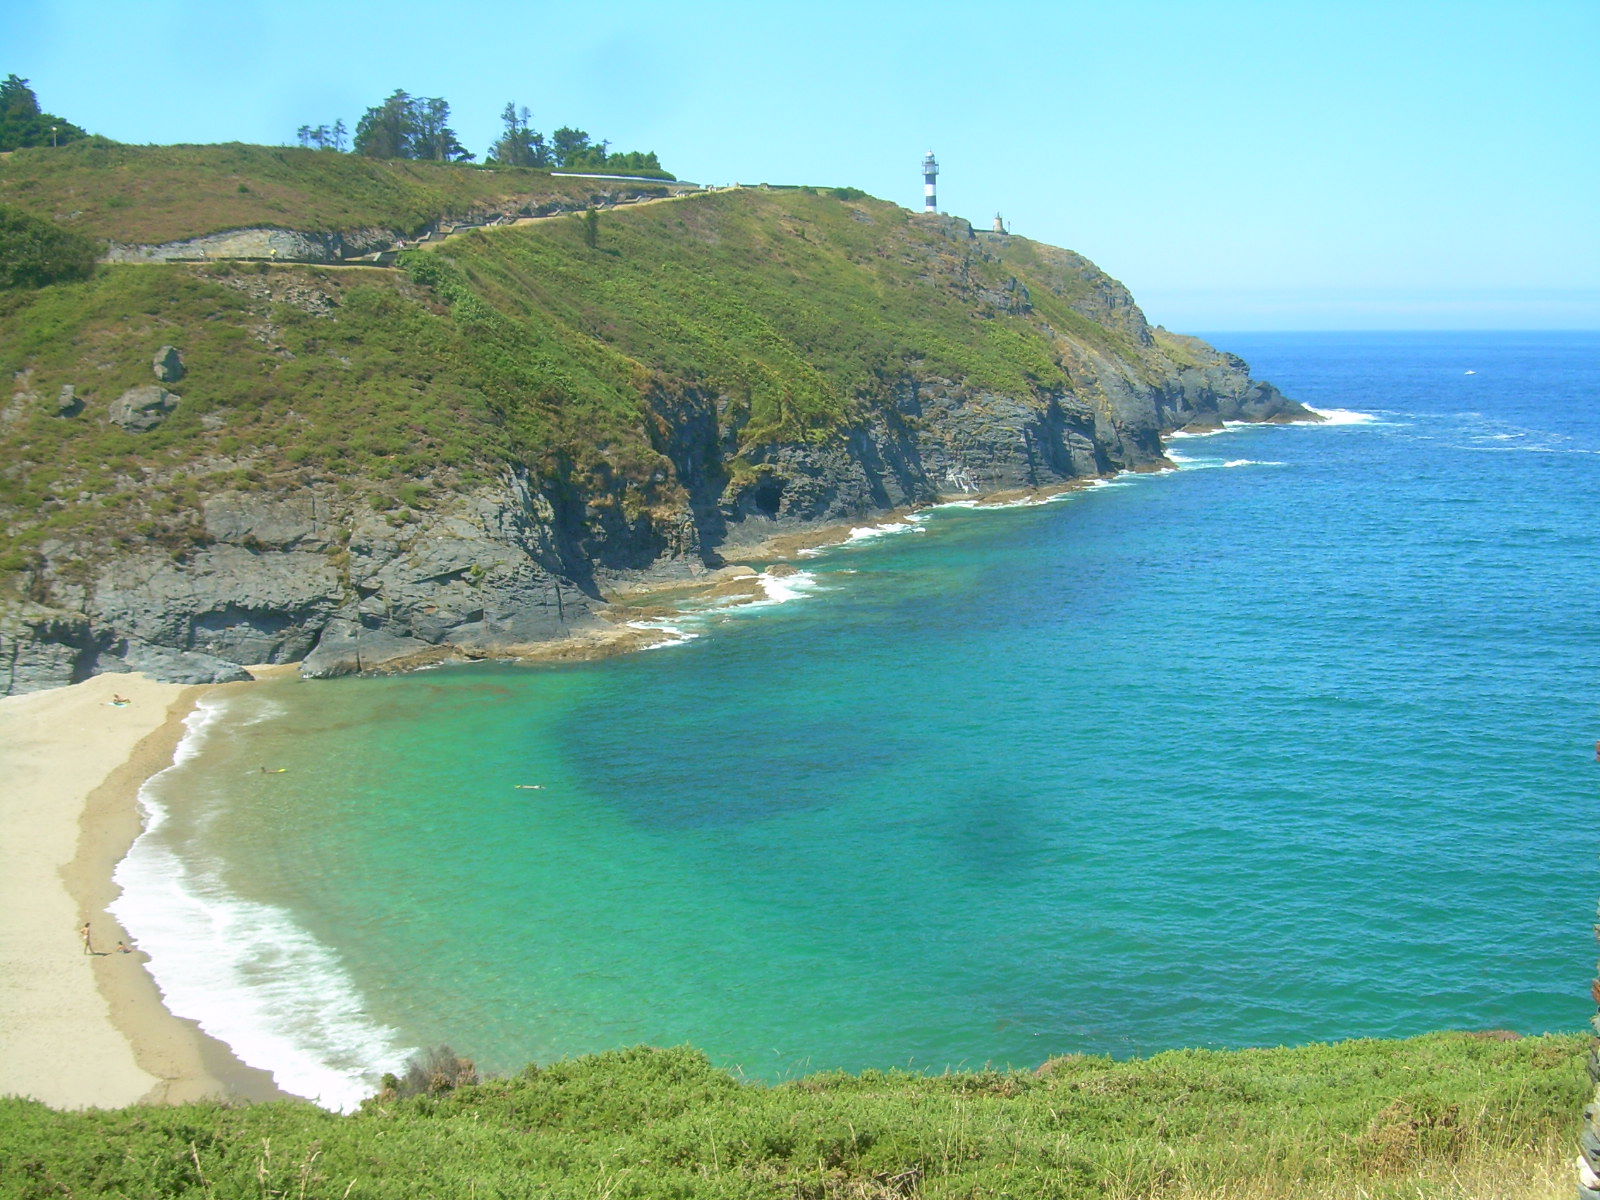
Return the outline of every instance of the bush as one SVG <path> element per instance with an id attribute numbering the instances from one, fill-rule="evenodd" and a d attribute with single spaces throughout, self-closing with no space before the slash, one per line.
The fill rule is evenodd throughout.
<path id="1" fill-rule="evenodd" d="M 458 1087 L 477 1085 L 479 1077 L 473 1060 L 457 1056 L 447 1044 L 417 1052 L 409 1061 L 403 1075 L 387 1074 L 383 1076 L 380 1100 L 448 1092 Z"/>
<path id="2" fill-rule="evenodd" d="M 99 255 L 95 243 L 51 221 L 30 215 L 6 206 L 0 206 L 0 289 L 39 287 L 62 281 L 84 279 L 91 275 Z"/>

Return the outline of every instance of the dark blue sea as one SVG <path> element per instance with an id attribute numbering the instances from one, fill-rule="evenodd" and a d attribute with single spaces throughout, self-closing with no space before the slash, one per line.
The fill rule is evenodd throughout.
<path id="1" fill-rule="evenodd" d="M 1268 1045 L 1454 1029 L 1576 1030 L 1592 1011 L 1600 629 L 1600 334 L 1218 334 L 1209 339 L 1331 419 L 1323 425 L 1244 427 L 1170 443 L 1178 471 L 1121 478 L 1032 508 L 943 507 L 859 535 L 768 579 L 768 604 L 684 618 L 680 644 L 615 660 L 555 668 L 478 666 L 383 679 L 264 685 L 196 713 L 178 765 L 145 789 L 156 824 L 122 867 L 124 922 L 147 949 L 169 1001 L 298 1091 L 346 1104 L 409 1048 L 446 1042 L 492 1069 L 633 1043 L 693 1044 L 753 1077 L 776 1078 L 825 1068 L 1034 1066 L 1053 1054 Z"/>

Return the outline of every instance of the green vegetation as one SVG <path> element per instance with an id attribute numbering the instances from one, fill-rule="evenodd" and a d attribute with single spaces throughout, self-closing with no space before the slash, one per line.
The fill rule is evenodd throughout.
<path id="1" fill-rule="evenodd" d="M 82 128 L 57 116 L 41 111 L 37 98 L 27 80 L 10 73 L 0 85 L 0 153 L 28 147 L 51 147 L 65 145 L 88 136 Z"/>
<path id="2" fill-rule="evenodd" d="M 374 228 L 413 232 L 437 221 L 463 218 L 488 209 L 512 209 L 528 203 L 581 207 L 591 202 L 594 186 L 583 180 L 552 178 L 547 171 L 506 167 L 490 169 L 440 162 L 388 161 L 308 149 L 233 144 L 210 146 L 124 146 L 91 138 L 60 149 L 21 150 L 0 164 L 0 202 L 65 225 L 88 237 L 154 245 L 237 228 L 268 226 L 311 232 L 349 233 Z"/>
<path id="3" fill-rule="evenodd" d="M 592 144 L 588 132 L 565 126 L 556 130 L 547 145 L 544 135 L 530 126 L 531 114 L 526 107 L 519 108 L 509 101 L 500 115 L 505 127 L 504 133 L 489 149 L 489 161 L 521 166 L 552 167 L 583 171 L 621 172 L 667 178 L 672 178 L 661 170 L 659 160 L 654 152 L 610 152 L 608 142 Z"/>
<path id="4" fill-rule="evenodd" d="M 155 540 L 179 553 L 201 539 L 199 505 L 210 493 L 238 489 L 347 488 L 381 511 L 394 507 L 404 483 L 468 486 L 485 464 L 506 453 L 505 440 L 480 397 L 438 363 L 465 355 L 452 329 L 395 272 L 269 268 L 264 264 L 220 264 L 209 267 L 105 267 L 89 281 L 0 295 L 0 358 L 14 379 L 9 421 L 0 427 L 0 507 L 7 521 L 0 552 L 23 553 L 53 535 L 79 539 L 85 556 Z M 152 382 L 150 358 L 161 344 L 181 345 L 188 376 L 172 388 L 183 398 L 169 420 L 147 433 L 130 434 L 104 420 L 110 403 L 129 387 Z M 87 407 L 76 417 L 56 417 L 55 397 L 70 384 Z"/>
<path id="5" fill-rule="evenodd" d="M 607 141 L 592 142 L 587 131 L 565 126 L 554 131 L 548 143 L 543 134 L 532 128 L 530 110 L 508 101 L 501 114 L 505 132 L 488 148 L 487 163 L 494 165 L 632 174 L 670 179 L 654 152 L 611 152 Z M 373 158 L 464 162 L 476 157 L 462 146 L 449 125 L 450 105 L 441 98 L 413 97 L 398 89 L 382 103 L 366 110 L 355 129 L 353 152 Z M 301 146 L 341 151 L 345 148 L 346 129 L 341 118 L 331 126 L 300 126 L 297 135 Z"/>
<path id="6" fill-rule="evenodd" d="M 30 1101 L 0 1101 L 0 1195 L 15 1197 L 470 1197 L 1024 1197 L 1228 1200 L 1437 1197 L 1441 1200 L 1535 1200 L 1568 1181 L 1574 1114 L 1586 1090 L 1579 1036 L 1502 1042 L 1441 1033 L 1416 1039 L 1230 1052 L 1178 1051 L 1128 1063 L 1069 1055 L 1034 1073 L 979 1072 L 932 1077 L 876 1072 L 819 1075 L 776 1086 L 743 1084 L 690 1050 L 627 1050 L 537 1067 L 505 1080 L 370 1101 L 361 1113 L 340 1118 L 305 1105 L 138 1107 L 114 1112 L 58 1113 Z"/>
<path id="7" fill-rule="evenodd" d="M 955 236 L 892 205 L 814 191 L 727 192 L 608 211 L 602 235 L 582 218 L 476 231 L 403 256 L 404 271 L 234 263 L 102 267 L 92 279 L 0 294 L 0 368 L 14 380 L 9 418 L 0 427 L 0 587 L 27 591 L 19 570 L 48 539 L 67 539 L 90 561 L 117 547 L 159 542 L 179 557 L 202 542 L 200 504 L 207 495 L 234 489 L 319 490 L 384 513 L 432 505 L 515 464 L 625 515 L 681 509 L 683 496 L 657 444 L 660 406 L 693 394 L 714 400 L 735 455 L 728 468 L 736 484 L 755 480 L 770 445 L 827 441 L 865 420 L 909 420 L 889 402 L 906 380 L 956 381 L 970 393 L 1036 397 L 1073 386 L 1083 356 L 1105 354 L 1156 377 L 1169 360 L 1124 330 L 1089 319 L 1104 279 L 1078 258 L 1013 238 L 1002 244 Z M 478 173 L 442 164 L 386 163 L 312 151 L 238 148 L 243 162 L 275 164 L 305 190 L 321 179 L 396 184 L 413 171 Z M 172 388 L 183 400 L 160 427 L 135 435 L 105 421 L 109 405 L 128 388 L 151 382 L 150 357 L 165 344 L 180 348 L 189 374 Z M 1014 277 L 1030 292 L 1032 309 L 996 307 Z M 57 398 L 67 386 L 84 404 L 79 415 L 58 415 Z M 252 198 L 271 192 L 272 173 L 249 174 Z M 114 158 L 103 173 L 122 178 Z"/>
<path id="8" fill-rule="evenodd" d="M 50 221 L 38 218 L 5 206 L 0 206 L 0 290 L 21 287 L 41 287 L 54 282 L 87 278 L 93 272 L 99 249 L 93 242 Z"/>
<path id="9" fill-rule="evenodd" d="M 466 161 L 475 156 L 460 145 L 455 132 L 448 126 L 450 105 L 441 98 L 412 97 L 398 89 L 381 104 L 365 111 L 356 128 L 354 145 L 355 153 L 375 158 L 428 160 L 446 162 Z"/>

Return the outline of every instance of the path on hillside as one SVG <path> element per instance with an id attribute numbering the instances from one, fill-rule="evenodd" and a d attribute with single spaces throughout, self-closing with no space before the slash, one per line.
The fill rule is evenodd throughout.
<path id="1" fill-rule="evenodd" d="M 430 249 L 451 238 L 480 229 L 495 229 L 529 225 L 534 223 L 578 216 L 590 209 L 597 211 L 609 211 L 677 201 L 714 192 L 737 190 L 743 185 L 731 185 L 723 188 L 704 188 L 666 196 L 629 199 L 607 204 L 586 205 L 583 209 L 565 210 L 560 212 L 479 223 L 462 223 L 432 231 L 428 235 L 408 241 L 402 239 L 388 250 L 376 252 L 370 257 L 376 258 L 383 255 L 396 255 L 403 249 Z M 348 260 L 348 264 L 359 264 L 364 255 L 357 259 Z M 371 265 L 388 266 L 394 264 L 377 262 Z"/>
<path id="2" fill-rule="evenodd" d="M 401 238 L 387 248 L 336 260 L 280 255 L 274 247 L 266 253 L 214 253 L 201 246 L 196 257 L 158 257 L 123 259 L 104 258 L 99 261 L 127 265 L 158 265 L 227 262 L 272 262 L 333 268 L 392 268 L 397 266 L 400 253 L 407 250 L 430 249 L 451 238 L 482 229 L 505 228 L 576 216 L 588 210 L 611 211 L 678 200 L 725 191 L 742 190 L 746 185 L 735 184 L 722 187 L 695 187 L 664 196 L 631 197 L 613 202 L 592 203 L 544 214 L 513 217 L 502 215 L 488 221 L 463 221 L 449 224 L 441 223 L 415 238 Z M 207 237 L 223 236 L 210 234 L 183 242 L 163 243 L 147 249 L 159 250 L 169 246 L 186 246 Z M 260 232 L 310 237 L 303 231 L 259 227 Z M 233 232 L 258 232 L 254 229 Z"/>

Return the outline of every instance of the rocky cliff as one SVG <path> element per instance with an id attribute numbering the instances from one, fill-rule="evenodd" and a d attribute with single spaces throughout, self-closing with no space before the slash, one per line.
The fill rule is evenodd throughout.
<path id="1" fill-rule="evenodd" d="M 696 197 L 608 216 L 594 247 L 574 221 L 475 234 L 413 257 L 404 272 L 337 272 L 284 266 L 233 276 L 226 265 L 123 267 L 54 300 L 46 295 L 8 311 L 14 395 L 0 416 L 10 537 L 0 615 L 0 693 L 33 690 L 122 669 L 196 683 L 243 677 L 240 664 L 300 661 L 313 677 L 456 656 L 510 655 L 605 628 L 606 595 L 623 584 L 703 575 L 763 537 L 965 494 L 1045 487 L 1161 462 L 1163 432 L 1221 421 L 1311 418 L 1231 355 L 1149 326 L 1125 288 L 1073 253 L 825 192 Z"/>

